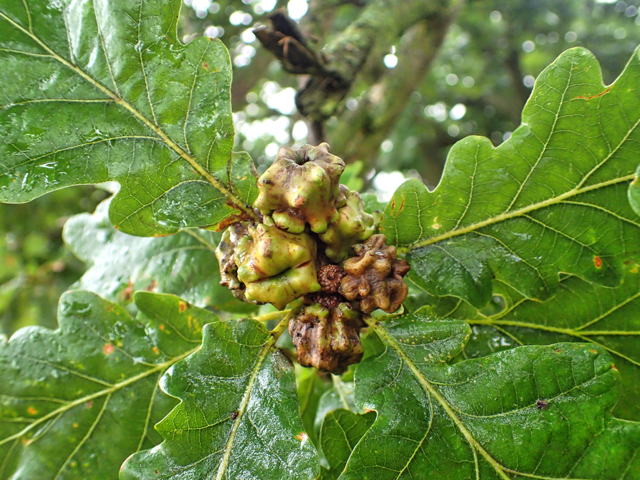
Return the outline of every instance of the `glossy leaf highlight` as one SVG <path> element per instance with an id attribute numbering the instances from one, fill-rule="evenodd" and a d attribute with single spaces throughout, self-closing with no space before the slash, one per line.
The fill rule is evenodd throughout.
<path id="1" fill-rule="evenodd" d="M 245 192 L 236 191 L 229 165 L 234 138 L 230 99 L 231 66 L 227 50 L 219 40 L 203 37 L 183 46 L 177 38 L 177 21 L 181 0 L 94 0 L 85 2 L 33 0 L 22 2 L 2 0 L 0 4 L 0 82 L 4 87 L 0 114 L 0 200 L 7 202 L 25 202 L 56 189 L 79 184 L 92 184 L 115 180 L 122 186 L 111 205 L 109 218 L 118 229 L 131 234 L 147 236 L 175 233 L 183 228 L 217 224 L 233 215 L 253 215 L 246 203 Z"/>
<path id="2" fill-rule="evenodd" d="M 124 465 L 120 476 L 121 480 L 156 479 L 159 471 L 165 479 L 234 479 L 238 478 L 271 480 L 310 479 L 317 477 L 319 466 L 317 452 L 304 431 L 300 415 L 292 364 L 275 346 L 275 339 L 260 322 L 248 319 L 238 321 L 214 322 L 205 327 L 202 348 L 173 367 L 162 379 L 161 385 L 164 391 L 182 401 L 156 428 L 166 440 L 156 448 L 133 455 Z"/>

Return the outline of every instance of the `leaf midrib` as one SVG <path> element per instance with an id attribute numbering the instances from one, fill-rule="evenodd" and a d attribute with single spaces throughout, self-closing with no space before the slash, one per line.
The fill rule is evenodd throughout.
<path id="1" fill-rule="evenodd" d="M 520 209 L 507 212 L 467 226 L 459 229 L 455 229 L 440 235 L 431 237 L 420 241 L 415 242 L 407 246 L 398 248 L 398 252 L 402 254 L 440 242 L 454 237 L 467 234 L 491 225 L 526 215 L 528 213 L 557 204 L 561 203 L 567 199 L 588 192 L 620 183 L 631 181 L 635 178 L 635 173 L 625 176 L 594 184 L 587 187 L 577 188 L 572 189 L 556 197 L 551 198 L 541 202 L 534 203 Z"/>
<path id="2" fill-rule="evenodd" d="M 21 437 L 35 427 L 57 415 L 62 414 L 77 406 L 88 402 L 106 395 L 110 395 L 153 374 L 167 369 L 174 364 L 190 355 L 198 350 L 199 346 L 167 361 L 157 365 L 139 374 L 110 387 L 88 395 L 68 403 L 44 416 L 39 418 L 19 432 L 0 440 L 0 445 L 4 444 Z"/>
<path id="3" fill-rule="evenodd" d="M 243 418 L 250 400 L 255 380 L 267 356 L 270 352 L 276 341 L 273 335 L 270 334 L 269 337 L 259 353 L 258 358 L 253 368 L 241 402 L 237 412 L 238 414 L 233 423 L 231 431 L 225 447 L 223 456 L 215 477 L 216 480 L 222 480 L 227 470 L 237 431 Z M 212 475 L 211 479 L 215 478 Z"/>
<path id="4" fill-rule="evenodd" d="M 419 370 L 413 361 L 409 358 L 401 347 L 393 337 L 373 318 L 365 318 L 366 323 L 382 338 L 384 342 L 391 346 L 401 359 L 409 368 L 418 381 L 428 393 L 434 397 L 445 411 L 465 438 L 471 447 L 471 450 L 479 452 L 503 480 L 512 480 L 506 473 L 505 468 L 496 460 L 478 443 L 442 396 L 430 383 Z"/>
<path id="5" fill-rule="evenodd" d="M 379 322 L 372 318 L 364 319 L 370 327 L 380 336 L 383 341 L 389 345 L 409 368 L 415 377 L 427 392 L 435 398 L 460 431 L 470 445 L 473 454 L 476 461 L 476 469 L 478 469 L 477 457 L 476 452 L 479 452 L 503 480 L 512 480 L 508 474 L 513 474 L 519 476 L 541 480 L 561 480 L 557 477 L 553 477 L 541 476 L 522 472 L 505 467 L 492 457 L 479 443 L 471 434 L 458 417 L 452 408 L 440 394 L 431 384 L 404 351 L 398 343 Z M 585 479 L 563 477 L 563 480 L 587 480 Z"/>
<path id="6" fill-rule="evenodd" d="M 257 220 L 256 214 L 210 173 L 195 160 L 195 158 L 186 152 L 169 137 L 160 127 L 155 125 L 129 103 L 117 94 L 113 92 L 82 70 L 77 65 L 73 65 L 50 48 L 38 37 L 33 33 L 25 29 L 2 12 L 0 12 L 0 17 L 31 38 L 53 58 L 77 74 L 106 95 L 116 103 L 127 110 L 135 117 L 156 134 L 161 140 L 194 168 L 197 172 L 222 193 L 241 211 L 253 219 Z M 27 7 L 27 12 L 30 19 L 30 13 Z"/>

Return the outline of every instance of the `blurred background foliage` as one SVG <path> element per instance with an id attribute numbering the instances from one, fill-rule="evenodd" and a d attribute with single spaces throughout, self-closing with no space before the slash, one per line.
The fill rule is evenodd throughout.
<path id="1" fill-rule="evenodd" d="M 592 50 L 601 63 L 605 83 L 612 83 L 640 42 L 640 2 L 581 0 L 451 0 L 448 16 L 426 18 L 394 38 L 385 37 L 371 48 L 346 97 L 322 125 L 315 125 L 296 110 L 295 95 L 307 79 L 284 71 L 279 61 L 260 45 L 252 31 L 257 24 L 269 24 L 268 14 L 282 8 L 296 21 L 316 51 L 337 37 L 367 9 L 374 0 L 184 0 L 179 34 L 186 43 L 201 35 L 220 38 L 230 51 L 234 67 L 233 104 L 237 132 L 235 149 L 249 151 L 261 173 L 269 166 L 281 146 L 297 146 L 321 140 L 330 142 L 334 152 L 352 164 L 349 182 L 375 194 L 385 201 L 405 178 L 419 178 L 432 187 L 437 185 L 450 146 L 466 135 L 488 136 L 496 146 L 507 139 L 520 122 L 520 114 L 538 74 L 564 50 L 580 45 Z M 67 251 L 61 241 L 61 230 L 67 217 L 82 212 L 91 212 L 108 193 L 97 188 L 75 187 L 51 194 L 26 205 L 0 205 L 0 332 L 6 334 L 31 323 L 55 327 L 56 307 L 59 295 L 81 276 L 85 267 Z M 407 0 L 416 3 L 431 0 Z"/>

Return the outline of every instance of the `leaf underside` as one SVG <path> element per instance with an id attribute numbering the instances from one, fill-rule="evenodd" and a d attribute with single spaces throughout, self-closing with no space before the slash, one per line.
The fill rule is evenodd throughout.
<path id="1" fill-rule="evenodd" d="M 101 480 L 118 478 L 118 467 L 132 452 L 155 445 L 160 440 L 151 427 L 164 416 L 175 403 L 158 389 L 158 378 L 174 363 L 199 347 L 201 339 L 204 316 L 182 301 L 182 313 L 178 304 L 172 305 L 162 296 L 143 294 L 138 298 L 138 307 L 143 313 L 135 320 L 121 307 L 87 292 L 76 291 L 66 293 L 61 299 L 59 311 L 60 330 L 54 331 L 38 327 L 23 328 L 7 342 L 0 340 L 0 480 L 46 480 L 63 479 Z"/>
<path id="2" fill-rule="evenodd" d="M 181 0 L 154 0 L 28 1 L 0 0 L 0 138 L 0 201 L 25 202 L 56 189 L 79 184 L 96 184 L 112 180 L 119 182 L 122 188 L 111 204 L 110 220 L 121 231 L 142 236 L 162 235 L 176 232 L 183 228 L 218 224 L 229 216 L 249 212 L 246 185 L 237 190 L 229 164 L 234 137 L 230 100 L 231 66 L 227 50 L 220 41 L 201 37 L 185 46 L 177 40 L 177 22 Z M 240 179 L 253 172 L 243 159 L 238 159 L 244 171 Z"/>
<path id="3" fill-rule="evenodd" d="M 640 478 L 640 424 L 618 420 L 609 413 L 616 401 L 619 375 L 606 351 L 598 347 L 573 343 L 519 348 L 451 365 L 445 363 L 461 351 L 469 335 L 469 327 L 462 321 L 432 321 L 422 316 L 406 315 L 370 325 L 379 338 L 381 352 L 365 360 L 357 367 L 355 399 L 360 411 L 377 410 L 377 419 L 355 447 L 340 479 L 446 478 L 451 479 L 514 479 L 518 478 L 628 480 Z"/>
<path id="4" fill-rule="evenodd" d="M 111 226 L 107 214 L 110 200 L 99 205 L 95 213 L 75 215 L 65 223 L 63 238 L 74 254 L 89 266 L 82 278 L 71 288 L 91 291 L 110 301 L 129 304 L 135 291 L 146 290 L 158 293 L 168 293 L 176 295 L 199 307 L 209 306 L 221 312 L 232 312 L 247 313 L 256 310 L 255 306 L 235 299 L 228 288 L 221 286 L 218 263 L 214 253 L 221 234 L 201 229 L 191 229 L 166 237 L 143 238 L 127 235 L 118 231 Z"/>
<path id="5" fill-rule="evenodd" d="M 528 298 L 547 299 L 557 290 L 560 272 L 575 275 L 595 284 L 613 287 L 620 284 L 623 262 L 640 254 L 640 220 L 629 204 L 627 190 L 638 164 L 640 133 L 640 90 L 636 86 L 640 73 L 640 52 L 636 51 L 620 77 L 609 87 L 603 86 L 599 64 L 590 52 L 580 47 L 564 53 L 538 77 L 534 90 L 523 112 L 522 124 L 505 143 L 495 149 L 487 138 L 467 137 L 452 147 L 440 185 L 432 193 L 420 181 L 410 180 L 397 189 L 385 212 L 382 228 L 388 239 L 401 247 L 412 267 L 411 279 L 435 296 L 454 295 L 480 308 L 490 300 L 492 278 L 506 283 Z"/>

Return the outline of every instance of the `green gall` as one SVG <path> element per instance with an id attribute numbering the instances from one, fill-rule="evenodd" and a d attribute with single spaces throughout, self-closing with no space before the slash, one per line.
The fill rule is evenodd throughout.
<path id="1" fill-rule="evenodd" d="M 245 296 L 248 301 L 270 303 L 279 309 L 284 308 L 288 303 L 305 294 L 319 291 L 321 287 L 317 279 L 316 258 L 316 244 L 308 234 L 292 234 L 269 225 L 260 224 L 248 227 L 248 235 L 241 238 L 235 250 L 234 258 L 238 269 L 236 278 L 245 285 Z"/>
<path id="2" fill-rule="evenodd" d="M 359 338 L 359 333 L 363 324 L 359 313 L 349 303 L 338 303 L 335 307 L 326 307 L 319 304 L 313 304 L 305 308 L 297 318 L 290 320 L 289 331 L 297 350 L 298 362 L 303 366 L 312 366 L 319 370 L 337 374 L 343 373 L 349 365 L 359 362 L 363 355 L 363 348 Z"/>
<path id="3" fill-rule="evenodd" d="M 326 232 L 319 235 L 319 237 L 326 246 L 325 254 L 332 260 L 336 262 L 340 262 L 347 259 L 352 250 L 352 245 L 367 240 L 374 232 L 374 218 L 364 210 L 364 204 L 358 192 L 354 191 L 349 191 L 347 187 L 341 184 L 340 188 L 346 200 L 344 205 L 338 209 L 339 216 L 336 222 L 330 224 Z"/>
<path id="4" fill-rule="evenodd" d="M 345 167 L 343 160 L 329 153 L 329 144 L 323 143 L 316 147 L 307 145 L 298 150 L 281 148 L 274 162 L 258 180 L 259 195 L 254 204 L 263 215 L 270 215 L 278 228 L 294 233 L 302 233 L 307 222 L 313 232 L 322 233 L 327 230 L 329 223 L 338 219 L 336 205 L 340 199 L 339 179 Z"/>
<path id="5" fill-rule="evenodd" d="M 245 291 L 245 285 L 238 279 L 237 272 L 238 268 L 235 262 L 235 250 L 240 240 L 244 237 L 248 235 L 247 222 L 237 222 L 228 227 L 223 234 L 220 242 L 214 253 L 219 263 L 221 278 L 220 284 L 229 288 L 235 297 L 246 302 Z"/>

